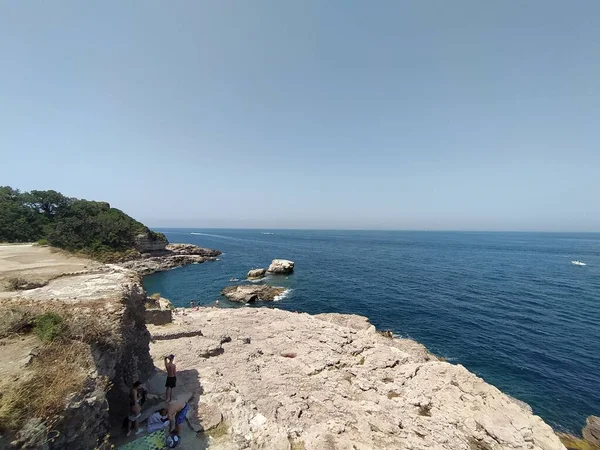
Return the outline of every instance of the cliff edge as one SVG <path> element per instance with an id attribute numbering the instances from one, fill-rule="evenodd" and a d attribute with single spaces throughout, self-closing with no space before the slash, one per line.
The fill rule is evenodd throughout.
<path id="1" fill-rule="evenodd" d="M 550 426 L 523 406 L 459 365 L 440 361 L 421 345 L 411 340 L 392 338 L 375 330 L 366 317 L 338 314 L 307 315 L 267 308 L 201 308 L 197 311 L 176 314 L 175 323 L 167 326 L 148 326 L 154 341 L 149 348 L 156 365 L 160 365 L 164 354 L 175 353 L 179 372 L 177 392 L 194 392 L 189 423 L 197 431 L 206 421 L 219 430 L 209 447 L 221 449 L 255 448 L 284 449 L 418 449 L 483 450 L 510 449 L 557 450 L 564 448 Z M 162 391 L 165 374 L 159 373 L 147 384 L 158 393 Z"/>

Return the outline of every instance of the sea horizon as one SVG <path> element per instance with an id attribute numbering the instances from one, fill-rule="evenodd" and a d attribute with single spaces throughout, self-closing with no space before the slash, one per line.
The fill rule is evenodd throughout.
<path id="1" fill-rule="evenodd" d="M 422 229 L 364 228 L 296 228 L 248 227 L 193 227 L 187 226 L 183 227 L 173 226 L 148 226 L 154 231 L 161 232 L 165 230 L 211 230 L 264 231 L 332 231 L 355 232 L 400 232 L 423 233 L 514 233 L 533 234 L 537 233 L 548 234 L 596 234 L 600 235 L 600 230 L 596 231 L 546 230 L 494 230 L 472 229 Z"/>

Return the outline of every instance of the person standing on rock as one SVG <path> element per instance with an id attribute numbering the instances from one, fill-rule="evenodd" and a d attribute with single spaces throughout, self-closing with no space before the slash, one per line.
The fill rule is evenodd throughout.
<path id="1" fill-rule="evenodd" d="M 176 387 L 176 365 L 172 362 L 175 356 L 172 354 L 164 357 L 164 361 L 167 374 L 167 377 L 165 385 L 166 388 L 165 399 L 167 402 L 171 402 L 172 398 L 172 389 Z"/>

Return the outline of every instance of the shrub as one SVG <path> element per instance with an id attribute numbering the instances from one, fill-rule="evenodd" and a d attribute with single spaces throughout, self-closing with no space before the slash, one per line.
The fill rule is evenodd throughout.
<path id="1" fill-rule="evenodd" d="M 37 244 L 41 246 L 46 246 L 50 245 L 50 242 L 46 239 L 44 238 L 37 240 Z"/>
<path id="2" fill-rule="evenodd" d="M 65 334 L 66 328 L 62 317 L 56 313 L 48 312 L 50 313 L 45 313 L 38 316 L 34 319 L 34 331 L 40 340 L 47 342 L 51 342 L 58 338 L 62 337 Z"/>

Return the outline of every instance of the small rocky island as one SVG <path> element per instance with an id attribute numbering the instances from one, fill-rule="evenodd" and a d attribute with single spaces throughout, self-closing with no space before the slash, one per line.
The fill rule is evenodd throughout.
<path id="1" fill-rule="evenodd" d="M 239 285 L 235 286 L 231 286 L 224 288 L 220 293 L 231 301 L 243 303 L 252 303 L 258 301 L 273 301 L 287 290 L 282 287 L 277 287 L 266 285 Z"/>
<path id="2" fill-rule="evenodd" d="M 258 280 L 264 278 L 267 272 L 267 270 L 263 268 L 258 268 L 260 269 L 252 269 L 248 272 L 247 276 L 248 280 Z"/>

